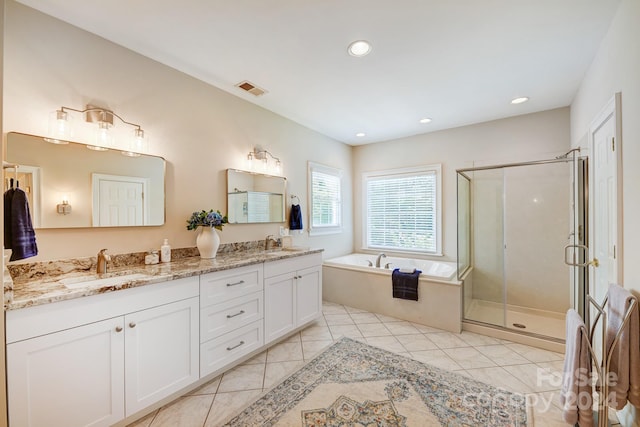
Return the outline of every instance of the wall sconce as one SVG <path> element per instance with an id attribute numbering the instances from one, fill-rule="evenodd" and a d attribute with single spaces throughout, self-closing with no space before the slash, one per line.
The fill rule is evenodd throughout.
<path id="1" fill-rule="evenodd" d="M 129 138 L 127 146 L 128 150 L 127 153 L 133 153 L 141 151 L 146 151 L 148 148 L 148 139 L 140 125 L 126 121 L 114 112 L 104 108 L 87 105 L 84 110 L 80 110 L 63 106 L 49 115 L 49 127 L 48 136 L 44 139 L 48 142 L 58 144 L 67 144 L 74 133 L 72 116 L 68 113 L 71 111 L 85 115 L 85 122 L 97 124 L 92 140 L 91 144 L 87 144 L 87 148 L 97 151 L 104 151 L 114 146 L 115 139 L 110 129 L 114 126 L 114 117 L 119 119 L 123 123 L 135 128 Z"/>
<path id="2" fill-rule="evenodd" d="M 247 160 L 250 171 L 272 174 L 277 175 L 282 175 L 282 163 L 279 158 L 276 157 L 271 153 L 259 146 L 256 146 L 247 156 Z"/>
<path id="3" fill-rule="evenodd" d="M 59 214 L 66 215 L 71 213 L 72 209 L 71 205 L 70 205 L 66 196 L 64 196 L 62 202 L 62 203 L 57 205 L 57 213 Z"/>

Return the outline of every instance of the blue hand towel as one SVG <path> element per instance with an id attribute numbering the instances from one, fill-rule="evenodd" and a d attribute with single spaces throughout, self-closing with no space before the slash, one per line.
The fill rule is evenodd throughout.
<path id="1" fill-rule="evenodd" d="M 300 206 L 294 203 L 291 207 L 289 222 L 290 228 L 292 230 L 303 230 L 302 214 Z"/>
<path id="2" fill-rule="evenodd" d="M 416 270 L 412 273 L 401 273 L 399 268 L 395 268 L 392 273 L 393 298 L 397 298 L 418 301 L 418 281 L 421 270 Z"/>
<path id="3" fill-rule="evenodd" d="M 11 222 L 12 252 L 10 261 L 20 260 L 38 255 L 35 233 L 32 225 L 26 193 L 21 188 L 16 188 L 11 199 Z"/>
<path id="4" fill-rule="evenodd" d="M 14 188 L 9 188 L 4 194 L 4 249 L 12 249 L 12 224 L 11 217 L 12 201 L 13 195 L 15 191 Z"/>

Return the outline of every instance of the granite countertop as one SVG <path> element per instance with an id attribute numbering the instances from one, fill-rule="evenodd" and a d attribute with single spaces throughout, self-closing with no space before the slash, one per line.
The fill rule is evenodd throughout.
<path id="1" fill-rule="evenodd" d="M 261 250 L 244 250 L 221 253 L 214 259 L 202 259 L 198 256 L 185 256 L 174 259 L 170 262 L 151 265 L 138 264 L 110 267 L 106 274 L 96 274 L 94 266 L 89 262 L 89 268 L 75 268 L 61 271 L 57 268 L 55 274 L 47 274 L 46 269 L 33 273 L 33 267 L 29 274 L 21 274 L 13 278 L 5 268 L 4 278 L 5 310 L 12 310 L 110 292 L 183 278 L 255 264 L 322 252 L 322 249 L 311 249 L 289 250 L 278 249 L 269 251 Z M 119 276 L 128 276 L 132 274 L 140 275 L 132 278 L 123 278 L 123 280 L 105 284 L 99 282 L 76 288 L 67 287 L 62 281 L 69 283 L 112 278 Z M 48 262 L 47 269 L 52 270 L 52 266 L 56 266 L 55 262 Z M 76 260 L 75 264 L 83 264 Z"/>

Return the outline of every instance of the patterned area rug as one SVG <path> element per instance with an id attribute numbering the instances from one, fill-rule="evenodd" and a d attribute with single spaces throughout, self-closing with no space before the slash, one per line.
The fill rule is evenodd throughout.
<path id="1" fill-rule="evenodd" d="M 527 426 L 526 396 L 496 388 L 462 375 L 447 371 L 347 338 L 342 338 L 227 422 L 225 426 L 276 426 L 335 427 L 376 426 L 380 427 L 405 426 Z"/>

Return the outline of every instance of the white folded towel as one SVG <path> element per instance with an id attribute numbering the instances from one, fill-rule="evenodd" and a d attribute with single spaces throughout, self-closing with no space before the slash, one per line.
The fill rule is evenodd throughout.
<path id="1" fill-rule="evenodd" d="M 399 272 L 403 273 L 407 273 L 411 274 L 415 272 L 416 271 L 415 267 L 400 267 L 399 270 Z"/>

